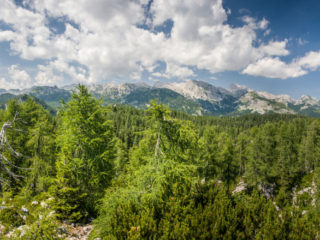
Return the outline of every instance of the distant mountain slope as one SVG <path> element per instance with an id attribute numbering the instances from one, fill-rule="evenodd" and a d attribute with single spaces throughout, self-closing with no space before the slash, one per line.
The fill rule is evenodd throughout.
<path id="1" fill-rule="evenodd" d="M 35 86 L 37 87 L 34 87 L 29 90 L 23 91 L 27 94 L 35 97 L 45 102 L 50 106 L 54 108 L 56 108 L 61 105 L 60 104 L 60 100 L 62 100 L 66 102 L 70 99 L 71 95 L 71 92 L 57 87 L 39 86 Z"/>
<path id="2" fill-rule="evenodd" d="M 238 111 L 246 111 L 255 112 L 261 114 L 263 114 L 271 112 L 278 113 L 295 114 L 296 112 L 290 108 L 287 104 L 281 101 L 279 101 L 273 98 L 269 98 L 261 96 L 261 95 L 256 92 L 249 92 L 242 96 L 239 100 L 240 105 L 239 103 Z"/>
<path id="3" fill-rule="evenodd" d="M 5 104 L 11 99 L 17 98 L 16 97 L 16 95 L 8 93 L 3 93 L 1 94 L 0 92 L 0 108 L 4 108 Z"/>
<path id="4" fill-rule="evenodd" d="M 124 97 L 124 101 L 123 103 L 131 105 L 140 108 L 148 108 L 150 100 L 156 99 L 162 103 L 168 105 L 171 109 L 182 111 L 191 114 L 202 115 L 202 109 L 200 104 L 196 102 L 186 98 L 179 94 L 169 89 L 161 88 L 155 88 L 149 89 L 147 88 L 138 89 L 133 91 Z"/>
<path id="5" fill-rule="evenodd" d="M 56 112 L 55 108 L 54 108 L 49 105 L 44 101 L 38 98 L 31 95 L 24 94 L 16 95 L 8 93 L 3 93 L 5 94 L 0 94 L 0 108 L 4 109 L 9 100 L 14 99 L 16 99 L 23 102 L 24 100 L 25 102 L 28 98 L 29 97 L 33 98 L 35 101 L 37 103 L 41 105 L 46 109 L 52 114 L 56 114 Z"/>
<path id="6" fill-rule="evenodd" d="M 232 84 L 229 89 L 214 86 L 206 82 L 195 80 L 189 80 L 185 82 L 161 83 L 156 83 L 153 87 L 144 83 L 126 83 L 118 85 L 112 83 L 87 85 L 88 89 L 95 97 L 103 99 L 105 104 L 111 104 L 115 103 L 126 104 L 139 108 L 146 108 L 151 100 L 157 98 L 159 101 L 173 109 L 196 115 L 240 115 L 248 113 L 257 113 L 261 114 L 270 113 L 299 114 L 320 117 L 320 103 L 317 99 L 305 95 L 296 100 L 287 95 L 275 95 L 265 92 L 259 92 L 237 84 Z M 37 86 L 30 89 L 19 90 L 15 89 L 8 90 L 0 89 L 0 104 L 5 102 L 16 95 L 23 94 L 27 94 L 35 97 L 43 101 L 52 108 L 56 108 L 60 106 L 60 100 L 68 101 L 76 85 L 70 85 L 61 88 L 44 86 Z"/>

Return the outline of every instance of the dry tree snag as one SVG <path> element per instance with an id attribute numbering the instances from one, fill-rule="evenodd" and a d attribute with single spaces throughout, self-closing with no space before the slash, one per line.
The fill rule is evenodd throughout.
<path id="1" fill-rule="evenodd" d="M 3 153 L 5 150 L 9 150 L 9 151 L 13 156 L 18 157 L 22 157 L 22 154 L 18 153 L 14 149 L 10 144 L 7 139 L 6 132 L 7 130 L 11 130 L 19 132 L 23 132 L 23 130 L 19 129 L 17 129 L 13 127 L 14 123 L 19 121 L 22 120 L 18 118 L 18 113 L 16 113 L 13 120 L 12 121 L 8 121 L 3 124 L 0 133 L 0 170 L 4 170 L 12 177 L 17 180 L 19 178 L 23 178 L 23 176 L 18 175 L 11 171 L 8 167 L 9 166 L 10 166 L 17 169 L 29 170 L 26 168 L 22 168 L 15 165 L 9 160 L 7 158 Z M 4 179 L 0 178 L 0 181 L 4 183 Z"/>

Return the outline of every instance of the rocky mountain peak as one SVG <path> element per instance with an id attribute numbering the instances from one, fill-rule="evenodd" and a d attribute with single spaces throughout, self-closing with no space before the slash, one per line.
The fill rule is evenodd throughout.
<path id="1" fill-rule="evenodd" d="M 197 115 L 203 114 L 216 115 L 221 115 L 230 114 L 235 115 L 247 113 L 258 113 L 263 114 L 272 112 L 276 113 L 305 114 L 312 116 L 320 116 L 320 102 L 315 98 L 304 95 L 299 100 L 294 100 L 288 95 L 276 95 L 265 92 L 256 91 L 239 84 L 231 84 L 229 89 L 215 86 L 207 82 L 196 80 L 190 80 L 182 82 L 171 82 L 169 83 L 157 82 L 152 86 L 142 82 L 117 84 L 116 83 L 92 84 L 87 86 L 90 92 L 96 97 L 103 97 L 105 104 L 115 103 L 128 104 L 136 107 L 140 107 L 144 108 L 148 106 L 149 101 L 155 98 L 162 99 L 163 103 L 168 105 L 176 110 L 182 111 Z M 37 86 L 30 89 L 18 90 L 11 89 L 11 90 L 0 89 L 0 106 L 6 103 L 7 99 L 23 94 L 27 94 L 38 98 L 51 105 L 53 108 L 59 106 L 60 99 L 67 101 L 70 97 L 77 84 L 74 84 L 60 88 L 55 86 L 51 87 L 47 86 Z"/>
<path id="2" fill-rule="evenodd" d="M 300 105 L 301 104 L 315 106 L 313 105 L 318 105 L 320 104 L 318 100 L 315 98 L 307 95 L 303 95 L 296 101 L 296 105 Z"/>
<path id="3" fill-rule="evenodd" d="M 249 88 L 247 86 L 234 83 L 231 83 L 229 87 L 229 89 L 232 93 L 233 92 L 241 90 L 245 90 L 249 91 Z"/>
<path id="4" fill-rule="evenodd" d="M 233 95 L 234 97 L 238 98 L 242 96 L 252 90 L 250 90 L 250 89 L 243 85 L 235 84 L 237 83 L 233 83 L 229 86 L 229 90 Z"/>
<path id="5" fill-rule="evenodd" d="M 232 95 L 232 93 L 225 89 L 220 87 L 216 87 L 206 82 L 197 80 L 187 80 L 189 81 L 171 83 L 164 85 L 164 87 L 172 90 L 188 98 L 195 99 L 199 99 L 209 101 L 219 102 L 220 101 L 227 95 Z"/>

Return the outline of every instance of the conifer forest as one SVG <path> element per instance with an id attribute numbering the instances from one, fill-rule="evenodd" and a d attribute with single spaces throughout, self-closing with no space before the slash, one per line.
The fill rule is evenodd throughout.
<path id="1" fill-rule="evenodd" d="M 0 111 L 0 185 L 1 189 L 0 210 L 0 239 L 68 239 L 68 226 L 78 226 L 93 225 L 88 239 L 287 239 L 320 239 L 320 119 L 287 114 L 246 115 L 235 117 L 194 116 L 171 110 L 156 100 L 151 101 L 147 111 L 124 105 L 102 105 L 102 100 L 94 98 L 83 85 L 79 85 L 69 101 L 63 104 L 56 114 L 51 113 L 31 96 L 24 100 L 10 100 L 4 109 Z"/>

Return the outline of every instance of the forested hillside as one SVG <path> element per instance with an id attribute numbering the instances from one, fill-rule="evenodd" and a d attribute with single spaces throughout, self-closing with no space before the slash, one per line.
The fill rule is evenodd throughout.
<path id="1" fill-rule="evenodd" d="M 68 227 L 74 224 L 94 224 L 89 239 L 319 239 L 320 230 L 320 119 L 288 114 L 246 115 L 239 117 L 226 117 L 194 116 L 171 110 L 156 100 L 152 101 L 146 111 L 127 106 L 115 105 L 104 106 L 103 102 L 90 95 L 86 87 L 79 85 L 69 101 L 60 108 L 55 116 L 30 97 L 24 101 L 13 99 L 8 102 L 5 110 L 0 110 L 0 185 L 1 189 L 0 210 L 0 239 L 65 239 L 69 236 Z"/>

